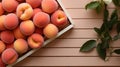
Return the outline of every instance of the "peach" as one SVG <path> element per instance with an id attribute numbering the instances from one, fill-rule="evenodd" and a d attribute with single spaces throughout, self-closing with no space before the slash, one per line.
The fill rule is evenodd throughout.
<path id="1" fill-rule="evenodd" d="M 66 24 L 67 24 L 67 17 L 63 11 L 62 10 L 58 10 L 54 12 L 51 17 L 51 22 L 57 26 L 60 27 Z"/>
<path id="2" fill-rule="evenodd" d="M 18 17 L 15 15 L 17 14 L 11 13 L 7 15 L 6 16 L 5 20 L 4 25 L 7 29 L 11 30 L 15 29 L 18 25 L 19 24 Z"/>
<path id="3" fill-rule="evenodd" d="M 17 39 L 14 43 L 14 48 L 19 54 L 23 54 L 23 53 L 27 52 L 28 48 L 28 42 L 27 44 L 26 40 L 22 39 Z"/>
<path id="4" fill-rule="evenodd" d="M 0 17 L 0 31 L 2 31 L 6 29 L 4 25 L 5 19 L 5 17 L 7 16 L 3 15 L 1 16 Z"/>
<path id="5" fill-rule="evenodd" d="M 14 34 L 10 31 L 9 31 L 5 30 L 7 31 L 2 31 L 0 35 L 2 41 L 6 43 L 12 43 L 14 40 Z"/>
<path id="6" fill-rule="evenodd" d="M 30 20 L 25 21 L 21 22 L 20 27 L 20 29 L 23 34 L 27 36 L 28 35 L 32 35 L 30 34 L 34 33 L 35 29 L 35 27 L 32 21 Z"/>
<path id="7" fill-rule="evenodd" d="M 9 48 L 14 48 L 14 47 L 13 43 L 9 44 L 6 44 L 6 49 Z"/>
<path id="8" fill-rule="evenodd" d="M 16 13 L 18 17 L 22 20 L 26 20 L 30 19 L 33 15 L 33 10 L 31 6 L 27 3 L 23 3 L 19 4 L 16 10 Z"/>
<path id="9" fill-rule="evenodd" d="M 4 11 L 1 1 L 0 3 L 0 14 L 1 16 L 4 12 Z"/>
<path id="10" fill-rule="evenodd" d="M 34 10 L 33 8 L 33 18 L 35 15 L 36 14 L 39 12 L 41 12 L 43 11 L 39 8 L 35 8 Z"/>
<path id="11" fill-rule="evenodd" d="M 35 33 L 37 33 L 43 35 L 43 28 L 37 28 L 36 26 Z"/>
<path id="12" fill-rule="evenodd" d="M 33 34 L 29 37 L 28 38 L 28 43 L 31 48 L 40 48 L 44 42 L 44 38 L 39 34 L 35 33 Z"/>
<path id="13" fill-rule="evenodd" d="M 0 41 L 0 54 L 5 50 L 6 46 L 4 42 Z"/>
<path id="14" fill-rule="evenodd" d="M 39 7 L 41 4 L 42 0 L 26 0 L 26 3 L 30 4 L 33 8 Z"/>
<path id="15" fill-rule="evenodd" d="M 68 21 L 63 24 L 64 25 L 58 26 L 59 30 L 61 30 L 68 26 L 69 25 L 69 21 L 67 20 Z"/>
<path id="16" fill-rule="evenodd" d="M 50 24 L 50 17 L 47 13 L 41 12 L 39 12 L 34 16 L 33 21 L 36 26 L 36 27 L 41 28 L 45 27 L 49 22 Z"/>
<path id="17" fill-rule="evenodd" d="M 2 0 L 2 5 L 4 10 L 8 12 L 12 12 L 15 11 L 18 5 L 18 2 L 15 0 Z"/>
<path id="18" fill-rule="evenodd" d="M 16 61 L 18 57 L 18 55 L 16 51 L 12 48 L 9 48 L 7 49 L 3 52 L 1 58 L 2 56 L 2 61 L 6 64 L 11 64 L 15 62 L 16 62 Z"/>
<path id="19" fill-rule="evenodd" d="M 41 6 L 43 11 L 47 13 L 52 13 L 58 9 L 58 2 L 57 4 L 56 0 L 42 0 Z"/>
<path id="20" fill-rule="evenodd" d="M 24 2 L 26 0 L 16 0 L 19 2 Z"/>
<path id="21" fill-rule="evenodd" d="M 48 24 L 43 30 L 44 35 L 48 38 L 52 38 L 56 36 L 57 35 L 59 30 L 58 29 L 54 24 Z"/>
<path id="22" fill-rule="evenodd" d="M 26 38 L 25 34 L 24 36 L 20 29 L 20 27 L 17 27 L 17 28 L 13 30 L 15 38 L 18 39 L 23 38 L 21 39 L 25 39 Z"/>
<path id="23" fill-rule="evenodd" d="M 6 67 L 1 58 L 0 59 L 0 67 Z"/>

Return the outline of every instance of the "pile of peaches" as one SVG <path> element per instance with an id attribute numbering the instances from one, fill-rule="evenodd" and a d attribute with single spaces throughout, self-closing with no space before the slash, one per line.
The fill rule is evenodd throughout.
<path id="1" fill-rule="evenodd" d="M 55 0 L 1 0 L 0 3 L 0 67 L 5 67 L 6 65 L 14 63 L 18 58 L 27 52 L 32 49 L 40 48 L 46 39 L 52 38 L 56 36 L 60 30 L 64 29 L 64 28 L 69 24 L 68 19 L 64 12 L 61 8 L 57 1 Z"/>

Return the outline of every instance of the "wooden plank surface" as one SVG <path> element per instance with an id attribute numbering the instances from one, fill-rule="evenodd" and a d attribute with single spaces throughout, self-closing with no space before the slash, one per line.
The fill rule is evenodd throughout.
<path id="1" fill-rule="evenodd" d="M 119 59 L 120 61 L 120 57 L 113 57 L 109 59 L 111 60 L 106 62 L 97 57 L 29 57 L 27 58 L 15 66 L 24 66 L 22 67 L 29 66 L 119 66 L 120 64 Z"/>
<path id="2" fill-rule="evenodd" d="M 113 54 L 109 61 L 106 62 L 102 60 L 99 58 L 97 53 L 95 49 L 93 51 L 86 53 L 79 52 L 79 50 L 83 43 L 84 43 L 88 40 L 93 39 L 97 39 L 97 35 L 92 28 L 97 27 L 99 28 L 102 24 L 102 16 L 100 13 L 99 15 L 94 12 L 96 11 L 91 10 L 87 10 L 87 12 L 84 8 L 85 4 L 93 0 L 62 0 L 63 5 L 64 5 L 71 17 L 75 24 L 73 29 L 69 31 L 60 37 L 49 44 L 45 47 L 39 50 L 24 60 L 14 66 L 17 67 L 30 67 L 47 66 L 80 66 L 120 66 L 120 56 L 115 54 Z M 117 41 L 113 43 L 111 43 L 113 48 L 120 48 L 120 40 Z M 109 13 L 111 13 L 114 7 L 114 5 L 112 4 L 108 7 L 111 12 Z M 115 31 L 111 33 L 115 35 Z"/>

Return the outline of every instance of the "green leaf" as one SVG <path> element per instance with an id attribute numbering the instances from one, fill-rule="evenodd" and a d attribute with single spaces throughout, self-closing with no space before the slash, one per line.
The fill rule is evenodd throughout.
<path id="1" fill-rule="evenodd" d="M 120 54 L 120 49 L 117 49 L 113 51 L 114 53 L 119 54 Z"/>
<path id="2" fill-rule="evenodd" d="M 94 30 L 97 34 L 101 36 L 101 32 L 102 33 L 100 29 L 95 27 Z"/>
<path id="3" fill-rule="evenodd" d="M 112 39 L 112 38 L 109 32 L 107 31 L 105 31 L 102 35 L 101 40 L 102 48 L 106 49 L 109 48 L 109 43 Z"/>
<path id="4" fill-rule="evenodd" d="M 109 15 L 109 11 L 107 9 L 107 5 L 105 3 L 104 15 L 103 23 L 100 29 L 102 33 L 103 34 L 109 31 L 109 27 L 108 29 L 109 26 L 108 23 L 109 25 L 108 21 Z"/>
<path id="5" fill-rule="evenodd" d="M 102 33 L 103 34 L 109 31 L 109 29 L 108 25 L 109 27 L 108 22 L 104 22 L 101 27 L 100 29 Z"/>
<path id="6" fill-rule="evenodd" d="M 102 48 L 102 44 L 100 42 L 97 46 L 97 52 L 100 58 L 104 60 L 106 59 L 106 49 L 104 49 Z"/>
<path id="7" fill-rule="evenodd" d="M 105 40 L 112 40 L 112 38 L 109 32 L 108 31 L 104 33 L 104 36 Z"/>
<path id="8" fill-rule="evenodd" d="M 114 10 L 112 13 L 109 23 L 109 29 L 111 30 L 112 29 L 114 25 L 118 23 L 118 17 L 117 10 Z"/>
<path id="9" fill-rule="evenodd" d="M 104 15 L 104 22 L 106 22 L 107 24 L 109 16 L 109 12 L 107 8 L 107 5 L 105 3 Z"/>
<path id="10" fill-rule="evenodd" d="M 116 29 L 117 27 L 117 32 L 119 35 L 120 31 L 120 22 L 118 23 L 117 24 Z"/>
<path id="11" fill-rule="evenodd" d="M 109 40 L 107 36 L 106 38 L 104 38 L 103 37 L 102 42 L 101 45 L 102 43 L 102 48 L 105 49 L 109 48 Z"/>
<path id="12" fill-rule="evenodd" d="M 115 41 L 119 39 L 120 39 L 120 34 L 117 35 L 113 37 L 113 41 Z"/>
<path id="13" fill-rule="evenodd" d="M 84 7 L 87 9 L 95 9 L 101 4 L 97 1 L 94 1 L 89 3 Z"/>
<path id="14" fill-rule="evenodd" d="M 112 0 L 114 4 L 114 5 L 119 7 L 120 5 L 120 0 Z"/>
<path id="15" fill-rule="evenodd" d="M 115 9 L 112 13 L 110 20 L 111 18 L 112 20 L 115 16 L 116 19 L 118 19 L 117 9 Z"/>
<path id="16" fill-rule="evenodd" d="M 92 50 L 96 45 L 96 41 L 94 40 L 90 40 L 85 43 L 83 45 L 80 50 L 82 52 L 86 52 Z"/>
<path id="17" fill-rule="evenodd" d="M 101 4 L 96 8 L 96 12 L 99 14 L 102 10 L 102 8 L 103 8 Z"/>

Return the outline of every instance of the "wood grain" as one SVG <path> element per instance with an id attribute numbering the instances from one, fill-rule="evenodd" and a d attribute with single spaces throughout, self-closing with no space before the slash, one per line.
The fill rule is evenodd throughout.
<path id="1" fill-rule="evenodd" d="M 93 0 L 73 0 L 75 1 L 71 0 L 62 0 L 62 2 L 67 9 L 74 9 L 72 8 L 77 9 L 83 9 L 87 3 L 91 2 Z M 110 8 L 114 8 L 115 6 L 111 3 L 108 7 Z M 68 2 L 69 2 L 69 3 L 68 4 Z"/>
<path id="2" fill-rule="evenodd" d="M 100 28 L 100 26 L 101 26 L 103 22 L 102 19 L 75 19 L 73 20 L 75 24 L 74 27 L 76 29 L 78 29 L 83 28 L 81 29 L 92 28 L 93 29 L 95 27 Z"/>
<path id="3" fill-rule="evenodd" d="M 33 54 L 32 53 L 32 57 L 97 57 L 98 55 L 96 49 L 91 50 L 93 51 L 87 52 L 79 52 L 80 48 L 43 48 L 41 49 Z M 120 55 L 114 54 L 111 55 L 114 57 L 118 56 Z M 113 49 L 117 49 L 119 48 L 115 48 Z M 108 55 L 109 57 L 109 54 Z"/>
<path id="4" fill-rule="evenodd" d="M 46 46 L 45 48 L 80 48 L 87 40 L 91 40 L 89 39 L 57 39 L 55 40 Z M 118 40 L 116 41 L 110 44 L 112 44 L 112 47 L 116 48 L 119 47 L 120 47 L 119 43 L 120 45 L 120 40 Z M 95 38 L 95 40 L 96 40 L 96 39 Z"/>
<path id="5" fill-rule="evenodd" d="M 32 66 L 36 67 L 37 66 L 120 66 L 120 61 L 119 63 L 120 57 L 111 57 L 109 61 L 106 62 L 102 60 L 98 57 L 29 57 L 27 58 L 15 66 L 25 66 L 23 67 L 28 66 Z"/>
<path id="6" fill-rule="evenodd" d="M 15 67 L 35 67 L 44 66 L 48 67 L 49 66 L 74 66 L 72 67 L 77 66 L 120 66 L 120 56 L 115 54 L 113 54 L 109 61 L 106 62 L 102 60 L 99 58 L 97 53 L 95 49 L 92 51 L 88 53 L 85 53 L 79 52 L 80 47 L 88 40 L 93 39 L 97 40 L 97 36 L 96 32 L 94 32 L 93 28 L 96 27 L 100 28 L 100 27 L 102 24 L 102 19 L 103 17 L 101 12 L 101 14 L 97 14 L 94 10 L 85 10 L 85 5 L 91 1 L 93 0 L 62 0 L 62 2 L 65 7 L 73 20 L 74 24 L 74 28 L 71 30 L 67 32 L 63 35 L 61 36 L 57 39 L 52 42 L 45 47 L 39 50 L 27 58 L 16 65 Z M 111 43 L 113 48 L 115 49 L 120 48 L 120 40 L 117 41 L 112 43 Z M 110 13 L 111 13 L 115 7 L 112 3 L 108 6 Z M 114 35 L 115 35 L 115 31 L 111 33 Z"/>

